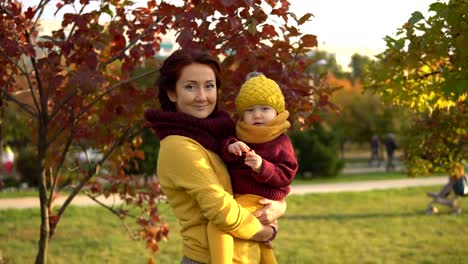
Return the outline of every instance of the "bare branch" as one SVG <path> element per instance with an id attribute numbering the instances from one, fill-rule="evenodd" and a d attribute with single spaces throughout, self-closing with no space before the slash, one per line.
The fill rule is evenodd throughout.
<path id="1" fill-rule="evenodd" d="M 0 50 L 0 53 L 2 53 L 4 57 L 11 61 L 15 66 L 27 80 L 28 82 L 28 87 L 30 91 L 34 102 L 37 109 L 38 113 L 40 112 L 40 108 L 39 108 L 35 97 L 33 92 L 33 86 L 30 79 L 29 74 L 26 70 L 26 66 L 23 60 L 22 60 L 24 69 L 15 61 L 9 56 Z M 32 113 L 30 112 L 28 111 L 28 113 Z"/>
<path id="2" fill-rule="evenodd" d="M 420 79 L 424 79 L 430 76 L 439 74 L 442 72 L 440 71 L 432 71 L 434 72 L 427 73 L 419 76 Z"/>
<path id="3" fill-rule="evenodd" d="M 11 101 L 18 105 L 18 106 L 32 116 L 36 118 L 37 118 L 37 114 L 35 113 L 33 108 L 27 104 L 23 103 L 18 100 L 13 96 L 10 94 L 6 92 L 4 93 L 3 93 L 5 98 L 9 101 Z"/>
<path id="4" fill-rule="evenodd" d="M 31 79 L 29 75 L 29 73 L 25 72 L 24 76 L 26 77 L 28 83 L 28 87 L 32 98 L 33 98 L 33 101 L 38 113 L 40 114 L 41 110 L 41 109 L 38 104 L 36 96 L 34 94 L 34 89 Z M 23 66 L 25 70 L 26 68 L 26 66 L 24 60 L 22 60 Z"/>
<path id="5" fill-rule="evenodd" d="M 38 14 L 35 19 L 33 26 L 34 30 L 36 27 L 38 22 L 42 15 L 46 5 L 51 1 L 49 0 L 41 0 L 38 5 L 37 8 L 36 13 L 38 9 L 39 10 L 40 10 Z"/>
<path id="6" fill-rule="evenodd" d="M 48 207 L 50 208 L 52 201 L 53 195 L 55 191 L 58 182 L 60 169 L 62 168 L 64 162 L 69 149 L 73 140 L 73 137 L 76 131 L 75 126 L 72 126 L 69 137 L 60 156 L 60 159 L 53 173 L 53 182 L 51 187 L 50 194 L 48 202 L 49 202 Z M 73 117 L 69 118 L 72 119 Z"/>
<path id="7" fill-rule="evenodd" d="M 100 169 L 104 163 L 110 156 L 114 152 L 116 148 L 122 145 L 128 137 L 132 129 L 131 127 L 128 127 L 124 133 L 121 136 L 118 141 L 115 142 L 103 156 L 100 161 L 96 163 L 94 168 L 89 170 L 87 174 L 84 178 L 72 191 L 58 211 L 57 216 L 60 217 L 64 212 L 76 195 L 81 191 L 84 186 Z"/>
<path id="8" fill-rule="evenodd" d="M 131 231 L 130 227 L 129 227 L 125 221 L 125 220 L 124 216 L 123 218 L 120 212 L 114 208 L 105 204 L 98 200 L 96 196 L 93 196 L 89 194 L 86 194 L 87 196 L 101 206 L 108 210 L 115 215 L 120 219 L 127 232 L 132 240 L 136 241 L 139 240 L 139 237 L 134 235 Z M 130 215 L 126 215 L 135 218 L 137 217 Z"/>

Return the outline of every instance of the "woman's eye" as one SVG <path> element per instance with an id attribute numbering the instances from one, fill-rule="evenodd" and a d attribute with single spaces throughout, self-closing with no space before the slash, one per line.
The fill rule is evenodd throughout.
<path id="1" fill-rule="evenodd" d="M 185 88 L 188 89 L 194 89 L 194 85 L 186 85 Z"/>
<path id="2" fill-rule="evenodd" d="M 210 88 L 216 88 L 215 84 L 209 84 L 205 87 Z"/>

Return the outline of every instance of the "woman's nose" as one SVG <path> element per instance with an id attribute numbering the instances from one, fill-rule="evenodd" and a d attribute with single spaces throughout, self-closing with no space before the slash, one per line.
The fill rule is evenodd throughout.
<path id="1" fill-rule="evenodd" d="M 206 98 L 206 93 L 202 90 L 204 89 L 199 89 L 196 94 L 196 99 L 201 100 L 205 100 Z"/>

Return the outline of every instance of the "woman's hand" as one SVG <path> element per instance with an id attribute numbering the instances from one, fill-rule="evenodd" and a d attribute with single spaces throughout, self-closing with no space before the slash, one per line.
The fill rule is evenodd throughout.
<path id="1" fill-rule="evenodd" d="M 286 212 L 287 205 L 285 199 L 279 201 L 271 200 L 264 198 L 259 201 L 259 203 L 264 205 L 264 207 L 254 212 L 253 215 L 257 217 L 257 218 L 261 223 L 265 225 L 269 225 L 273 223 Z"/>
<path id="2" fill-rule="evenodd" d="M 275 239 L 277 232 L 277 225 L 275 224 L 271 224 L 273 225 L 263 225 L 263 229 L 258 232 L 251 238 L 249 239 L 251 240 L 259 242 L 264 242 L 267 247 L 271 248 L 272 244 L 270 243 Z"/>

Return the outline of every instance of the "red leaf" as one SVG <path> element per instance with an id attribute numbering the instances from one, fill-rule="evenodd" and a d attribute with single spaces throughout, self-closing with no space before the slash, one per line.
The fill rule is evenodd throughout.
<path id="1" fill-rule="evenodd" d="M 319 106 L 323 106 L 328 104 L 329 103 L 328 96 L 329 95 L 324 95 L 322 96 L 321 96 L 318 104 Z"/>
<path id="2" fill-rule="evenodd" d="M 157 4 L 155 0 L 151 0 L 147 2 L 147 6 L 150 10 L 151 9 L 157 6 Z"/>
<path id="3" fill-rule="evenodd" d="M 90 52 L 86 55 L 85 60 L 86 63 L 90 69 L 96 69 L 96 68 L 98 64 L 98 60 L 97 56 L 94 52 Z"/>
<path id="4" fill-rule="evenodd" d="M 270 36 L 272 37 L 277 36 L 277 33 L 275 29 L 272 25 L 265 25 L 262 29 L 262 35 Z"/>
<path id="5" fill-rule="evenodd" d="M 177 36 L 177 41 L 181 47 L 185 48 L 186 47 L 190 46 L 190 45 L 192 42 L 193 36 L 191 30 L 187 28 L 184 28 L 180 33 L 178 37 Z"/>
<path id="6" fill-rule="evenodd" d="M 65 28 L 66 27 L 73 22 L 73 20 L 75 16 L 76 15 L 69 13 L 67 13 L 63 15 L 62 26 L 63 27 Z"/>
<path id="7" fill-rule="evenodd" d="M 33 18 L 35 14 L 35 9 L 34 11 L 32 7 L 29 7 L 25 13 L 25 15 L 27 19 L 31 19 Z"/>
<path id="8" fill-rule="evenodd" d="M 221 1 L 224 6 L 226 7 L 230 7 L 233 3 L 233 1 L 231 0 L 223 0 Z"/>
<path id="9" fill-rule="evenodd" d="M 126 42 L 125 38 L 120 34 L 115 34 L 114 36 L 113 34 L 113 39 L 112 43 L 113 45 L 112 50 L 115 51 L 119 51 L 124 48 L 125 48 Z"/>
<path id="10" fill-rule="evenodd" d="M 305 47 L 316 47 L 318 45 L 317 38 L 315 35 L 307 34 L 301 38 L 302 42 L 302 46 Z"/>
<path id="11" fill-rule="evenodd" d="M 146 45 L 143 46 L 145 59 L 146 58 L 149 58 L 153 56 L 154 56 L 155 52 L 152 45 L 150 44 Z"/>
<path id="12" fill-rule="evenodd" d="M 301 17 L 298 21 L 298 25 L 301 25 L 308 21 L 309 21 L 310 17 L 311 17 L 314 15 L 310 13 L 307 13 Z"/>

